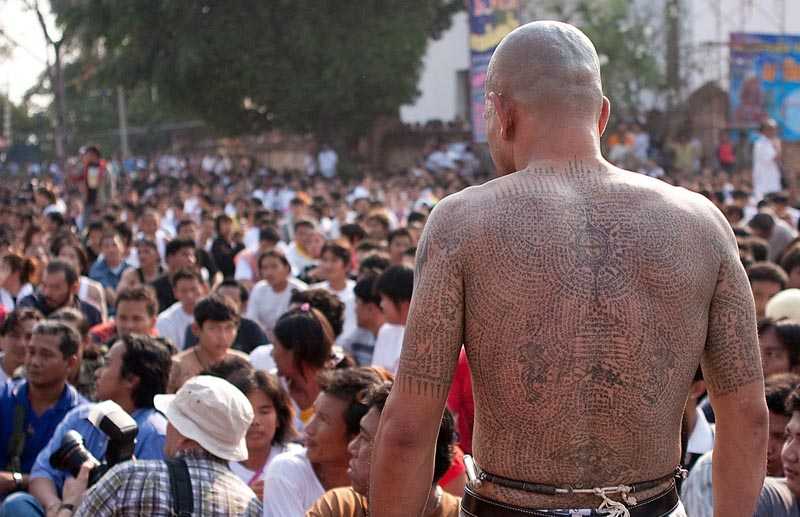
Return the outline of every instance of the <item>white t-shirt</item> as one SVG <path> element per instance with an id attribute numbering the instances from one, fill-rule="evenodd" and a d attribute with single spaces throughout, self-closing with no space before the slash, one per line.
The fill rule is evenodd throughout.
<path id="1" fill-rule="evenodd" d="M 689 437 L 686 448 L 687 454 L 704 454 L 714 449 L 715 439 L 715 429 L 714 425 L 708 422 L 702 409 L 698 407 L 695 409 L 696 413 L 696 423 Z"/>
<path id="2" fill-rule="evenodd" d="M 293 290 L 305 291 L 308 287 L 306 283 L 294 278 L 289 278 L 287 287 L 280 293 L 275 292 L 271 286 L 264 280 L 257 282 L 253 288 L 248 303 L 246 317 L 258 323 L 271 340 L 275 324 L 281 315 L 288 310 L 289 304 Z"/>
<path id="3" fill-rule="evenodd" d="M 2 367 L 1 364 L 3 359 L 4 353 L 5 352 L 0 352 L 0 388 L 11 378 L 5 371 Z"/>
<path id="4" fill-rule="evenodd" d="M 290 264 L 292 269 L 292 275 L 296 276 L 301 274 L 309 266 L 314 266 L 318 265 L 318 261 L 314 259 L 304 255 L 299 251 L 295 242 L 292 242 L 289 246 L 286 252 L 286 257 Z"/>
<path id="5" fill-rule="evenodd" d="M 403 342 L 405 327 L 404 325 L 399 325 L 386 323 L 379 329 L 375 344 L 372 365 L 383 367 L 393 374 L 396 374 L 398 368 Z"/>
<path id="6" fill-rule="evenodd" d="M 246 248 L 251 249 L 257 249 L 259 244 L 260 236 L 260 228 L 257 226 L 252 226 L 246 230 L 243 238 L 243 242 Z"/>
<path id="7" fill-rule="evenodd" d="M 9 312 L 13 311 L 16 307 L 17 303 L 27 296 L 34 293 L 34 287 L 29 283 L 22 285 L 15 299 L 5 288 L 0 288 L 0 304 Z"/>
<path id="8" fill-rule="evenodd" d="M 262 370 L 268 373 L 277 375 L 277 367 L 272 355 L 273 344 L 268 344 L 266 345 L 261 345 L 257 347 L 250 352 L 250 361 L 253 367 L 257 370 Z"/>
<path id="9" fill-rule="evenodd" d="M 354 290 L 356 283 L 355 281 L 348 279 L 345 287 L 342 291 L 337 291 L 331 288 L 330 283 L 327 281 L 311 285 L 312 288 L 321 288 L 326 290 L 337 296 L 338 299 L 343 302 L 345 306 L 343 328 L 340 337 L 348 336 L 357 328 L 357 321 L 355 309 L 356 301 Z"/>
<path id="10" fill-rule="evenodd" d="M 295 452 L 300 451 L 304 448 L 298 444 L 292 443 L 286 444 L 274 444 L 271 448 L 265 464 L 257 478 L 255 480 L 256 472 L 244 467 L 241 463 L 233 461 L 229 462 L 229 467 L 233 473 L 248 485 L 259 480 L 263 480 L 266 474 L 266 470 L 274 458 L 283 453 L 292 451 Z"/>
<path id="11" fill-rule="evenodd" d="M 180 350 L 184 350 L 186 331 L 187 327 L 193 323 L 194 319 L 192 314 L 188 314 L 184 311 L 180 302 L 177 302 L 159 314 L 156 323 L 156 328 L 159 335 L 168 339 Z"/>
<path id="12" fill-rule="evenodd" d="M 753 194 L 756 200 L 761 200 L 766 194 L 781 190 L 781 172 L 775 160 L 778 152 L 773 143 L 765 136 L 761 135 L 756 140 L 753 147 Z"/>
<path id="13" fill-rule="evenodd" d="M 292 451 L 281 454 L 271 461 L 264 477 L 263 517 L 296 517 L 305 515 L 306 511 L 325 491 L 318 479 L 306 455 L 306 450 L 303 448 L 298 451 Z"/>
<path id="14" fill-rule="evenodd" d="M 257 251 L 253 251 L 248 249 L 248 250 L 240 252 L 235 259 L 235 268 L 234 279 L 238 281 L 244 280 L 251 281 L 255 279 L 254 271 L 246 254 L 253 253 L 257 253 Z"/>

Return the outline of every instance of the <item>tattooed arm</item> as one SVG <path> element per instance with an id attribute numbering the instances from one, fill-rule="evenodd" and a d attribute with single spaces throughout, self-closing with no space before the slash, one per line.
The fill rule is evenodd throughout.
<path id="1" fill-rule="evenodd" d="M 457 228 L 463 228 L 464 219 L 457 194 L 441 202 L 432 213 L 423 233 L 418 250 L 414 288 L 397 378 L 382 415 L 372 460 L 369 504 L 370 514 L 379 517 L 421 515 L 432 484 L 435 446 L 443 411 L 462 342 L 464 313 L 462 263 L 460 259 L 465 241 Z"/>
<path id="2" fill-rule="evenodd" d="M 716 417 L 716 433 L 713 457 L 713 481 L 714 512 L 716 516 L 751 516 L 766 474 L 767 414 L 761 363 L 756 328 L 754 303 L 747 278 L 739 258 L 735 239 L 726 223 L 726 234 L 720 245 L 721 261 L 716 287 L 710 307 L 707 342 L 702 360 L 702 367 Z"/>

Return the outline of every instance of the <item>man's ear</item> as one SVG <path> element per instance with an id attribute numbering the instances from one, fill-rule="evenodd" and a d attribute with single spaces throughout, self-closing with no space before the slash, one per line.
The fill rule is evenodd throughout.
<path id="1" fill-rule="evenodd" d="M 603 96 L 599 120 L 598 119 L 598 124 L 599 136 L 603 135 L 607 127 L 608 122 L 610 118 L 611 109 L 610 105 L 610 101 L 607 97 Z"/>
<path id="2" fill-rule="evenodd" d="M 77 365 L 81 359 L 78 353 L 70 355 L 66 358 L 67 360 L 67 366 L 69 371 L 72 371 Z"/>
<path id="3" fill-rule="evenodd" d="M 121 378 L 122 382 L 128 383 L 130 387 L 132 392 L 137 389 L 139 385 L 141 380 L 139 376 L 132 374 Z"/>
<path id="4" fill-rule="evenodd" d="M 698 399 L 703 396 L 706 391 L 706 384 L 703 379 L 698 381 L 693 382 L 690 389 L 690 396 L 694 399 Z"/>
<path id="5" fill-rule="evenodd" d="M 493 110 L 498 118 L 500 135 L 503 140 L 509 140 L 513 139 L 514 133 L 514 126 L 513 107 L 512 103 L 508 97 L 496 92 L 489 92 L 488 97 Z"/>

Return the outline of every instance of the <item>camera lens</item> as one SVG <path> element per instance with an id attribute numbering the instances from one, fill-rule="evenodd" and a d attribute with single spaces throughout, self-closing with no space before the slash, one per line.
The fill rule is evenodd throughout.
<path id="1" fill-rule="evenodd" d="M 96 461 L 92 454 L 85 448 L 82 437 L 78 432 L 71 430 L 66 432 L 62 440 L 61 446 L 50 456 L 50 463 L 53 468 L 69 472 L 73 477 L 77 477 L 81 467 L 87 460 L 92 460 Z"/>

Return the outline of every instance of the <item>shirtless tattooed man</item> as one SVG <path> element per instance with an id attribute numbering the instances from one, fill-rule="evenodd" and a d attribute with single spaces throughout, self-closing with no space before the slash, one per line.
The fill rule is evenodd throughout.
<path id="1" fill-rule="evenodd" d="M 609 117 L 609 101 L 603 96 L 597 54 L 591 41 L 575 27 L 557 22 L 534 22 L 511 32 L 496 49 L 489 67 L 486 91 L 489 146 L 500 178 L 447 197 L 432 212 L 419 245 L 414 290 L 397 379 L 381 420 L 373 461 L 369 512 L 376 517 L 420 515 L 430 488 L 437 431 L 460 349 L 464 344 L 472 370 L 475 401 L 474 455 L 483 480 L 468 485 L 462 504 L 462 516 L 573 515 L 551 509 L 596 509 L 579 515 L 644 516 L 685 515 L 674 491 L 673 475 L 679 462 L 681 418 L 691 381 L 701 363 L 717 419 L 713 467 L 715 516 L 751 516 L 765 474 L 767 417 L 753 301 L 732 230 L 721 213 L 704 197 L 650 178 L 616 168 L 602 158 L 599 143 Z M 555 489 L 589 489 L 624 485 L 634 490 L 598 494 Z"/>

